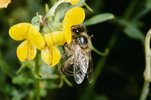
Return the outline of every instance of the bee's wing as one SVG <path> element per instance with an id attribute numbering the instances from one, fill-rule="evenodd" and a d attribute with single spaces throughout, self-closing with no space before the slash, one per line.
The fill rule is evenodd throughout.
<path id="1" fill-rule="evenodd" d="M 93 62 L 91 54 L 91 51 L 89 54 L 89 66 L 87 72 L 87 77 L 90 83 L 92 82 L 93 76 Z"/>
<path id="2" fill-rule="evenodd" d="M 83 83 L 81 82 L 83 81 L 85 77 L 85 73 L 82 71 L 80 67 L 75 65 L 74 68 L 74 73 L 73 71 L 74 75 L 74 78 L 77 84 Z"/>
<path id="3" fill-rule="evenodd" d="M 83 81 L 85 77 L 89 66 L 88 67 L 89 63 L 89 59 L 87 55 L 86 57 L 85 53 L 84 55 L 82 51 L 80 51 L 76 54 L 78 55 L 76 56 L 73 68 L 73 72 L 74 78 L 77 83 L 78 84 L 79 84 Z"/>

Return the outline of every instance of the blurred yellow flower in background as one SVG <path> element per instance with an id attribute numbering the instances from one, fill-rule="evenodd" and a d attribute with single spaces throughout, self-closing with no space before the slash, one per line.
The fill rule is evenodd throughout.
<path id="1" fill-rule="evenodd" d="M 9 29 L 9 34 L 11 38 L 17 41 L 20 41 L 25 40 L 18 46 L 17 51 L 17 57 L 18 57 L 20 61 L 31 60 L 35 58 L 37 50 L 36 52 L 36 48 L 40 50 L 45 46 L 45 42 L 44 39 L 37 29 L 31 24 L 29 23 L 20 23 L 18 24 L 17 24 L 13 26 Z"/>
<path id="2" fill-rule="evenodd" d="M 7 8 L 8 4 L 11 3 L 11 0 L 0 0 L 0 8 Z"/>
<path id="3" fill-rule="evenodd" d="M 79 3 L 80 0 L 64 0 L 64 2 L 69 2 L 73 5 L 77 5 L 75 4 Z"/>

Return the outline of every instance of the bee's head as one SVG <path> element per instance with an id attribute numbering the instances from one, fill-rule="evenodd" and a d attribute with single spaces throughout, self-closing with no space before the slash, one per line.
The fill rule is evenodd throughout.
<path id="1" fill-rule="evenodd" d="M 86 31 L 86 29 L 84 25 L 75 25 L 71 27 L 72 34 L 75 36 L 76 35 L 77 36 L 81 34 L 81 33 Z"/>

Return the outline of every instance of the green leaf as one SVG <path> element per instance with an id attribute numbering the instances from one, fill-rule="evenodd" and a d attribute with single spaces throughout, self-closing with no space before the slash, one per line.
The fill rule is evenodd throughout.
<path id="1" fill-rule="evenodd" d="M 32 25 L 34 25 L 39 32 L 40 28 L 40 20 L 42 20 L 42 16 L 37 13 L 37 15 L 33 17 L 31 21 Z"/>
<path id="2" fill-rule="evenodd" d="M 33 83 L 34 80 L 30 78 L 28 78 L 30 77 L 25 75 L 25 74 L 22 74 L 18 75 L 12 78 L 12 81 L 14 84 L 27 85 L 31 83 Z"/>
<path id="3" fill-rule="evenodd" d="M 114 15 L 110 13 L 103 13 L 105 14 L 100 14 L 93 17 L 84 22 L 85 25 L 87 26 L 96 24 L 109 20 L 114 18 Z"/>
<path id="4" fill-rule="evenodd" d="M 62 20 L 64 16 L 64 15 L 72 6 L 71 7 L 70 3 L 63 3 L 61 4 L 56 8 L 55 13 L 54 19 L 57 23 L 58 20 L 58 22 Z"/>
<path id="5" fill-rule="evenodd" d="M 124 30 L 124 31 L 126 34 L 128 36 L 134 39 L 138 39 L 139 40 L 143 43 L 144 43 L 144 39 L 145 37 L 143 33 L 135 26 L 131 24 L 127 24 L 127 26 Z"/>

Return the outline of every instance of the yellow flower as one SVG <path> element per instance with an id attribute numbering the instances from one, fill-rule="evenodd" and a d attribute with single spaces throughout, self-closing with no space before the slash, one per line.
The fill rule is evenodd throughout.
<path id="1" fill-rule="evenodd" d="M 37 50 L 36 52 L 36 48 L 40 50 L 43 49 L 44 45 L 45 47 L 45 43 L 44 39 L 37 29 L 31 24 L 29 23 L 20 23 L 18 24 L 17 24 L 13 26 L 9 29 L 9 34 L 11 38 L 17 41 L 20 41 L 25 40 L 18 46 L 17 51 L 17 57 L 18 57 L 20 61 L 31 60 L 35 58 Z"/>
<path id="2" fill-rule="evenodd" d="M 7 8 L 8 4 L 12 1 L 10 0 L 0 0 L 0 8 Z"/>
<path id="3" fill-rule="evenodd" d="M 36 48 L 40 50 L 41 50 L 41 56 L 43 61 L 48 64 L 52 66 L 54 66 L 59 63 L 59 62 L 61 58 L 61 54 L 57 46 L 65 44 L 67 41 L 68 45 L 70 43 L 72 38 L 71 27 L 74 25 L 78 25 L 82 23 L 85 17 L 85 13 L 83 9 L 80 7 L 74 7 L 67 11 L 63 20 L 63 27 L 62 31 L 57 31 L 50 33 L 45 34 L 44 37 L 39 33 L 39 32 L 32 24 L 28 23 L 23 23 L 17 24 L 11 27 L 9 31 L 9 35 L 15 40 L 19 41 L 24 40 L 18 47 L 17 50 L 17 57 L 18 57 L 20 61 L 31 60 L 35 58 L 36 54 Z"/>
<path id="4" fill-rule="evenodd" d="M 41 56 L 43 61 L 49 65 L 53 66 L 52 67 L 59 63 L 60 59 L 61 59 L 61 55 L 59 49 L 58 50 L 57 45 L 63 45 L 65 42 L 64 38 L 63 33 L 58 31 L 59 32 L 55 31 L 57 32 L 49 33 L 44 35 L 44 38 L 46 42 L 46 46 L 41 52 Z"/>
<path id="5" fill-rule="evenodd" d="M 64 0 L 64 2 L 69 2 L 73 5 L 75 5 L 81 0 Z"/>

